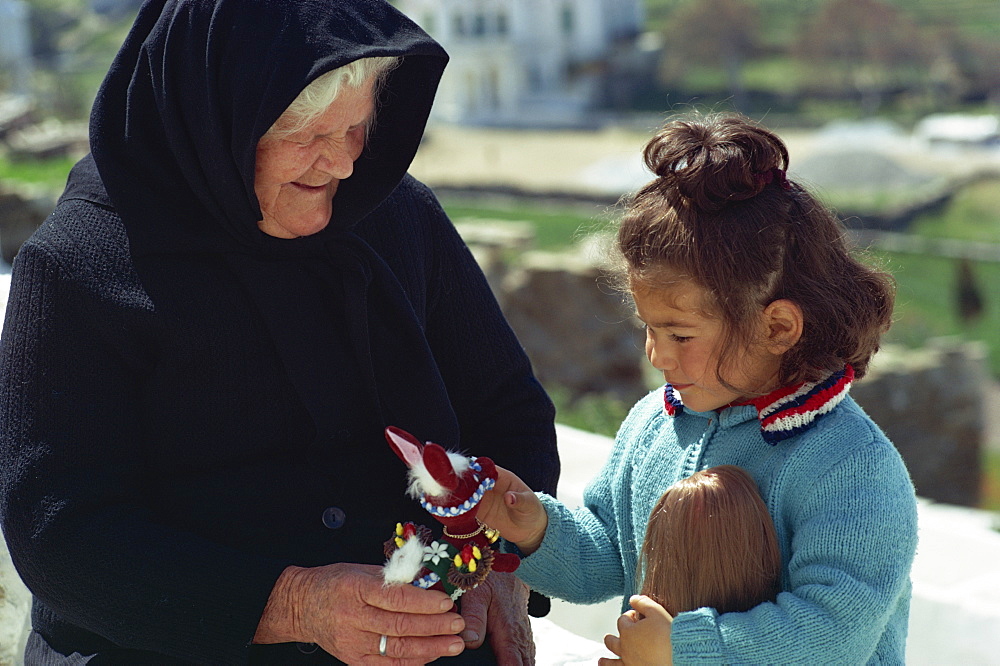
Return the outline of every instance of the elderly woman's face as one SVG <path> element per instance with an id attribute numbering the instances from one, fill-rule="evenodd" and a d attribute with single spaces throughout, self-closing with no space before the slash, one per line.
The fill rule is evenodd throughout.
<path id="1" fill-rule="evenodd" d="M 258 225 L 263 232 L 274 237 L 289 238 L 311 235 L 326 227 L 332 212 L 332 201 L 340 181 L 352 175 L 354 162 L 363 150 L 366 130 L 374 112 L 374 102 L 371 83 L 356 89 L 345 87 L 323 114 L 305 127 L 290 134 L 277 137 L 265 135 L 257 145 L 254 187 L 263 216 Z M 275 124 L 279 129 L 285 120 L 281 116 Z"/>

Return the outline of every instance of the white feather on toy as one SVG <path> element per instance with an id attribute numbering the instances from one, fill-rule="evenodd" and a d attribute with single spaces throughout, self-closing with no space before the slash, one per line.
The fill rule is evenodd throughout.
<path id="1" fill-rule="evenodd" d="M 424 495 L 437 498 L 447 496 L 450 492 L 440 484 L 428 471 L 425 465 L 421 462 L 410 469 L 408 475 L 409 483 L 406 494 L 414 498 L 419 498 Z M 457 476 L 461 477 L 470 467 L 469 458 L 455 452 L 448 452 L 448 457 Z"/>
<path id="2" fill-rule="evenodd" d="M 409 583 L 414 580 L 422 568 L 424 552 L 423 546 L 418 538 L 410 538 L 399 548 L 393 552 L 383 569 L 383 577 L 386 585 L 393 584 Z"/>

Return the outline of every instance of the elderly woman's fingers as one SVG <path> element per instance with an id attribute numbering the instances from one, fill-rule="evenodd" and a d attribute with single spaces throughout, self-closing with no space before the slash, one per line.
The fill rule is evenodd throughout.
<path id="1" fill-rule="evenodd" d="M 429 662 L 440 657 L 458 654 L 464 649 L 464 642 L 456 635 L 464 629 L 465 623 L 461 616 L 450 611 L 452 604 L 449 596 L 441 592 L 424 590 L 409 585 L 385 586 L 381 574 L 381 566 L 338 563 L 306 570 L 307 574 L 298 583 L 306 588 L 297 595 L 301 605 L 295 612 L 303 628 L 304 640 L 317 643 L 330 654 L 347 663 L 365 663 L 373 658 L 384 660 L 376 663 L 392 663 L 388 658 Z M 387 636 L 385 658 L 379 654 L 381 635 Z"/>
<path id="2" fill-rule="evenodd" d="M 357 579 L 357 591 L 360 598 L 367 606 L 392 611 L 428 615 L 435 615 L 449 611 L 454 607 L 454 603 L 448 595 L 438 590 L 425 590 L 412 585 L 386 585 L 383 580 L 381 567 L 356 565 L 370 574 Z"/>
<path id="3" fill-rule="evenodd" d="M 464 594 L 461 600 L 461 613 L 465 623 L 465 628 L 461 633 L 461 637 L 469 649 L 477 649 L 483 644 L 486 637 L 487 621 L 492 591 L 487 582 L 494 576 L 499 574 L 494 573 L 482 584 Z"/>
<path id="4" fill-rule="evenodd" d="M 409 666 L 413 664 L 425 664 L 444 656 L 454 656 L 460 653 L 464 647 L 461 643 L 445 642 L 448 637 L 386 637 L 384 655 L 380 653 L 381 642 L 381 636 L 374 634 L 372 653 L 349 663 L 378 664 L 397 664 Z"/>
<path id="5" fill-rule="evenodd" d="M 436 614 L 432 615 L 385 610 L 368 606 L 360 610 L 354 621 L 359 628 L 393 637 L 427 637 L 444 636 L 457 640 L 462 640 L 457 636 L 465 627 L 465 620 L 459 615 L 455 613 Z"/>
<path id="6" fill-rule="evenodd" d="M 463 598 L 473 595 L 470 600 L 476 602 L 479 609 L 485 608 L 485 634 L 500 666 L 518 666 L 535 663 L 535 647 L 527 608 L 529 588 L 513 574 L 493 572 L 482 585 L 467 593 Z M 464 602 L 462 610 L 468 626 L 474 626 L 475 621 L 468 616 L 468 607 Z M 474 646 L 467 640 L 467 647 Z"/>

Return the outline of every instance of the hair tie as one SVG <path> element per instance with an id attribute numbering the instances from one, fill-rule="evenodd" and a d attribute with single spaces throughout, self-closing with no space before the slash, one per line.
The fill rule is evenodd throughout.
<path id="1" fill-rule="evenodd" d="M 775 181 L 783 190 L 791 190 L 791 184 L 787 179 L 785 170 L 776 167 L 766 171 L 755 174 L 758 183 L 763 187 Z"/>

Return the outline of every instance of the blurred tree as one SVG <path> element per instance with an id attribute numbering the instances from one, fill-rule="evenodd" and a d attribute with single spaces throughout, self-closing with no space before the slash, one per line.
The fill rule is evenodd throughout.
<path id="1" fill-rule="evenodd" d="M 985 305 L 981 289 L 975 276 L 971 262 L 967 259 L 963 258 L 956 261 L 954 293 L 955 306 L 959 321 L 964 326 L 970 326 L 977 322 L 983 315 Z"/>
<path id="2" fill-rule="evenodd" d="M 108 16 L 96 14 L 93 10 L 94 0 L 25 0 L 29 8 L 30 25 L 34 58 L 36 66 L 32 86 L 38 104 L 45 114 L 68 120 L 85 119 L 98 86 L 131 24 L 131 15 Z"/>
<path id="3" fill-rule="evenodd" d="M 65 47 L 61 42 L 63 35 L 79 26 L 85 14 L 85 4 L 77 0 L 25 0 L 29 7 L 29 11 L 34 57 L 41 66 L 48 67 L 56 66 L 61 55 L 65 51 Z"/>
<path id="4" fill-rule="evenodd" d="M 864 114 L 871 115 L 881 106 L 884 95 L 895 87 L 902 87 L 924 77 L 932 59 L 918 25 L 896 5 L 882 0 L 828 0 L 812 20 L 807 22 L 799 36 L 794 52 L 811 67 L 815 75 L 809 78 L 815 91 L 858 97 Z"/>
<path id="5" fill-rule="evenodd" d="M 752 57 L 757 46 L 759 27 L 759 16 L 757 8 L 746 0 L 696 0 L 680 7 L 672 15 L 664 32 L 665 40 L 661 74 L 663 82 L 668 83 L 681 81 L 689 67 L 707 65 L 721 67 L 725 74 L 727 88 L 737 109 L 745 108 L 745 90 L 743 80 L 743 67 L 748 58 Z"/>
<path id="6" fill-rule="evenodd" d="M 928 44 L 933 53 L 932 59 L 928 72 L 927 88 L 929 106 L 936 109 L 948 109 L 958 103 L 974 85 L 970 75 L 966 73 L 967 65 L 976 59 L 970 55 L 967 41 L 954 24 L 945 21 L 928 31 Z"/>
<path id="7" fill-rule="evenodd" d="M 962 79 L 966 84 L 962 97 L 956 102 L 989 103 L 995 106 L 1000 106 L 1000 43 L 996 38 L 967 37 L 950 43 L 948 53 L 954 61 Z"/>

